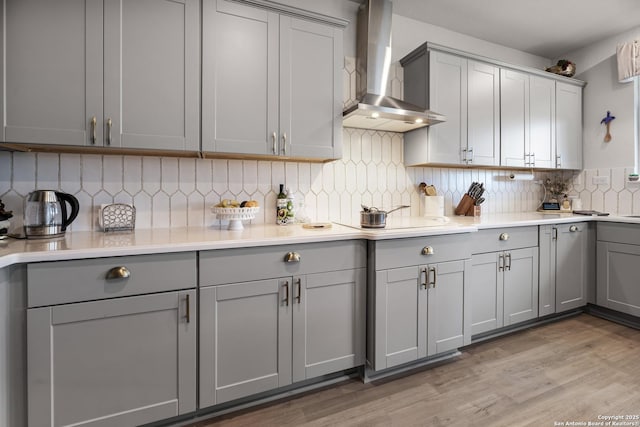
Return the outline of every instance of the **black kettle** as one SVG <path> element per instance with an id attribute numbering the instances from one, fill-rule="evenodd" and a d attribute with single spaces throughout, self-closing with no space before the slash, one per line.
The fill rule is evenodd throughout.
<path id="1" fill-rule="evenodd" d="M 76 218 L 79 212 L 79 203 L 77 198 L 73 195 L 52 190 L 35 190 L 29 194 L 25 200 L 24 213 L 24 228 L 25 236 L 30 239 L 35 238 L 50 238 L 63 236 L 67 228 Z M 66 208 L 68 203 L 70 211 Z"/>

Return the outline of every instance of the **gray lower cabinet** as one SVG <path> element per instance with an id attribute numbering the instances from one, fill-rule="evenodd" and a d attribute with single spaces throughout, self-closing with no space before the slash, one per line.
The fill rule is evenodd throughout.
<path id="1" fill-rule="evenodd" d="M 196 335 L 197 321 L 195 279 L 195 253 L 176 254 L 177 261 L 172 260 L 173 254 L 136 256 L 104 259 L 38 263 L 27 265 L 27 286 L 35 290 L 28 292 L 27 335 L 28 426 L 105 426 L 109 425 L 135 426 L 196 411 Z M 37 290 L 47 288 L 57 288 L 57 294 L 69 297 L 66 304 L 54 303 L 46 295 L 40 299 Z M 175 290 L 155 293 L 142 293 L 135 291 L 155 283 L 166 288 L 166 282 L 172 283 Z M 78 302 L 73 292 L 76 281 L 81 281 L 91 294 L 86 301 Z M 57 298 L 54 291 L 49 296 Z"/>
<path id="2" fill-rule="evenodd" d="M 472 279 L 469 284 L 471 312 L 471 334 L 477 335 L 538 317 L 538 231 L 536 226 L 489 230 L 482 230 L 473 235 L 472 244 L 471 275 Z"/>
<path id="3" fill-rule="evenodd" d="M 637 225 L 616 223 L 598 223 L 597 230 L 597 274 L 596 301 L 597 305 L 635 316 L 640 316 L 640 287 L 637 282 L 640 275 L 640 232 Z"/>
<path id="4" fill-rule="evenodd" d="M 44 2 L 37 0 L 3 0 L 6 27 L 4 39 L 4 60 L 0 112 L 3 119 L 1 142 L 20 143 L 198 151 L 199 145 L 200 65 L 199 0 L 62 0 L 54 2 Z"/>
<path id="5" fill-rule="evenodd" d="M 368 283 L 369 313 L 369 339 L 367 352 L 368 364 L 376 371 L 386 369 L 423 358 L 457 349 L 469 342 L 469 317 L 466 287 L 468 283 L 469 263 L 464 245 L 467 235 L 462 234 L 450 236 L 436 236 L 425 238 L 398 239 L 372 242 L 370 251 L 374 259 L 370 269 L 370 276 L 375 278 Z M 421 264 L 402 266 L 419 260 L 432 262 Z"/>
<path id="6" fill-rule="evenodd" d="M 365 313 L 366 249 L 363 241 L 316 244 L 304 244 L 287 247 L 253 248 L 202 252 L 200 259 L 200 407 L 202 408 L 282 387 L 296 382 L 364 365 Z M 233 282 L 230 277 L 250 280 Z"/>
<path id="7" fill-rule="evenodd" d="M 588 290 L 592 288 L 595 275 L 595 264 L 593 257 L 595 250 L 595 239 L 593 227 L 590 223 L 573 223 L 569 224 L 546 225 L 540 226 L 540 250 L 539 315 L 542 316 L 555 313 L 559 313 L 584 306 L 589 302 Z"/>
<path id="8" fill-rule="evenodd" d="M 328 159 L 340 158 L 342 151 L 342 76 L 343 62 L 341 25 L 320 19 L 308 20 L 271 8 L 254 7 L 257 2 L 239 2 L 224 0 L 205 0 L 203 4 L 202 151 L 209 152 Z"/>

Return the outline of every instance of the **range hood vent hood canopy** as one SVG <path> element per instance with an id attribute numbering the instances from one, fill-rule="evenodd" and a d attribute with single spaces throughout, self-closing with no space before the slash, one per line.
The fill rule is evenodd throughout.
<path id="1" fill-rule="evenodd" d="M 385 95 L 391 59 L 391 39 L 392 5 L 391 0 L 366 0 L 359 8 L 357 27 L 356 90 L 356 96 L 358 102 L 346 109 L 343 113 L 343 126 L 396 132 L 404 132 L 442 122 L 446 120 L 444 116 L 392 97 Z"/>

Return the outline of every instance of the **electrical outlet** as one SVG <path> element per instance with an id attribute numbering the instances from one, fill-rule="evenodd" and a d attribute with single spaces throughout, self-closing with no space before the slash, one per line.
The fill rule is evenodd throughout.
<path id="1" fill-rule="evenodd" d="M 592 184 L 595 185 L 610 185 L 610 180 L 609 176 L 595 176 L 593 177 L 592 178 Z"/>

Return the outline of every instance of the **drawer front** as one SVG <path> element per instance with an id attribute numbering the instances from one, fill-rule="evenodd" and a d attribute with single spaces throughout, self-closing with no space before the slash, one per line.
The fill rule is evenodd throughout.
<path id="1" fill-rule="evenodd" d="M 471 254 L 469 247 L 471 232 L 461 234 L 455 234 L 375 241 L 370 244 L 372 250 L 370 255 L 375 263 L 375 270 L 380 270 L 448 261 L 470 258 Z"/>
<path id="2" fill-rule="evenodd" d="M 361 240 L 284 245 L 220 250 L 202 251 L 199 256 L 200 286 L 206 286 L 250 281 L 296 275 L 360 268 L 366 267 L 366 242 Z M 299 260 L 292 259 L 289 263 L 285 259 L 289 253 L 299 255 Z"/>
<path id="3" fill-rule="evenodd" d="M 630 244 L 636 245 L 640 244 L 640 224 L 617 223 L 609 222 L 597 222 L 597 241 L 605 241 L 617 243 Z"/>
<path id="4" fill-rule="evenodd" d="M 507 250 L 511 250 L 521 248 L 538 246 L 538 226 L 527 226 L 525 227 L 515 227 L 481 230 L 473 234 L 471 249 L 472 254 L 486 253 Z"/>
<path id="5" fill-rule="evenodd" d="M 28 306 L 33 307 L 110 298 L 190 288 L 197 285 L 196 256 L 194 252 L 142 255 L 79 260 L 33 263 L 27 265 Z M 115 276 L 115 269 L 125 268 L 130 273 L 128 278 L 115 277 L 109 278 L 110 273 Z"/>

